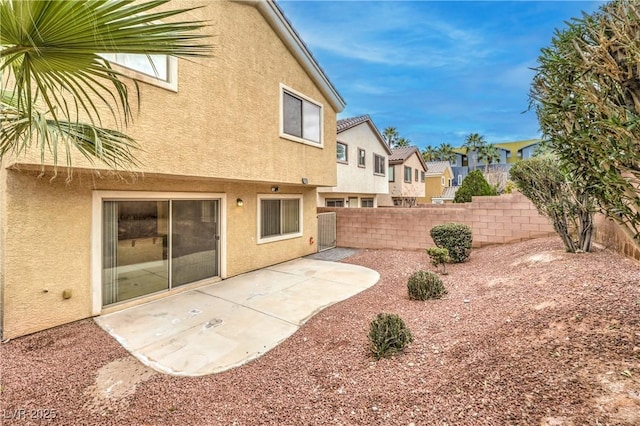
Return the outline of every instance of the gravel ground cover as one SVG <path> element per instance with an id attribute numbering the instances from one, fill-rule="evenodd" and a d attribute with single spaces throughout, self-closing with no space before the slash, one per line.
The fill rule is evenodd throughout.
<path id="1" fill-rule="evenodd" d="M 2 424 L 225 425 L 277 424 L 282 425 L 630 425 L 640 424 L 640 264 L 603 249 L 587 254 L 565 254 L 558 238 L 547 238 L 474 250 L 468 263 L 448 266 L 449 275 L 441 276 L 449 292 L 441 301 L 409 301 L 406 286 L 410 274 L 419 269 L 433 270 L 425 253 L 366 249 L 342 261 L 379 270 L 382 280 L 362 294 L 323 310 L 278 347 L 247 365 L 219 374 L 195 378 L 170 377 L 143 366 L 91 320 L 84 320 L 0 344 L 0 403 Z M 369 354 L 367 336 L 369 323 L 380 311 L 400 314 L 416 339 L 403 354 L 376 362 Z"/>

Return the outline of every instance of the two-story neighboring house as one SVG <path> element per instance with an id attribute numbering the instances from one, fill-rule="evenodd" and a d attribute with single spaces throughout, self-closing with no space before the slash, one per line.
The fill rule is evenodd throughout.
<path id="1" fill-rule="evenodd" d="M 36 152 L 4 158 L 0 170 L 0 271 L 2 338 L 6 339 L 137 304 L 315 252 L 317 188 L 336 186 L 336 116 L 345 103 L 274 1 L 182 1 L 180 7 L 203 6 L 190 11 L 192 19 L 209 21 L 216 54 L 208 58 L 189 60 L 164 59 L 157 73 L 138 68 L 126 55 L 109 59 L 129 66 L 122 71 L 140 79 L 141 109 L 133 125 L 125 130 L 144 147 L 138 156 L 141 165 L 135 176 L 103 170 L 78 155 L 73 158 L 73 179 L 66 183 L 64 176 L 54 179 L 50 159 L 45 159 L 44 169 Z M 373 148 L 366 160 L 373 162 Z"/>
<path id="2" fill-rule="evenodd" d="M 427 168 L 418 148 L 414 147 L 393 148 L 391 157 L 389 159 L 389 194 L 393 201 L 393 205 L 398 206 L 410 207 L 416 204 L 418 198 L 425 196 L 425 176 Z"/>
<path id="3" fill-rule="evenodd" d="M 388 158 L 391 151 L 376 126 L 368 115 L 338 120 L 337 125 L 337 145 L 336 149 L 337 169 L 337 186 L 330 188 L 318 188 L 318 205 L 328 207 L 377 207 L 379 195 L 388 194 L 389 190 L 387 175 Z"/>
<path id="4" fill-rule="evenodd" d="M 425 196 L 417 199 L 417 203 L 425 204 L 451 202 L 456 191 L 449 188 L 455 188 L 453 185 L 453 171 L 448 161 L 435 161 L 433 162 L 426 162 L 427 171 L 425 175 Z"/>

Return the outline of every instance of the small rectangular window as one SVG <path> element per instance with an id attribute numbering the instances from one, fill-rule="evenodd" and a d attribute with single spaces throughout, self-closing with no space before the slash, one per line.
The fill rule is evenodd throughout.
<path id="1" fill-rule="evenodd" d="M 348 145 L 344 143 L 340 142 L 337 142 L 337 161 L 341 163 L 348 163 Z"/>
<path id="2" fill-rule="evenodd" d="M 174 91 L 177 91 L 177 58 L 164 55 L 156 55 L 112 53 L 101 53 L 98 55 L 115 65 L 123 68 L 122 73 L 137 80 L 142 81 Z"/>
<path id="3" fill-rule="evenodd" d="M 383 175 L 384 177 L 385 171 L 385 157 L 375 154 L 374 155 L 374 174 Z"/>
<path id="4" fill-rule="evenodd" d="M 326 199 L 326 207 L 344 207 L 344 199 Z"/>
<path id="5" fill-rule="evenodd" d="M 286 89 L 282 88 L 282 119 L 281 128 L 282 136 L 287 137 L 292 137 L 296 140 L 302 142 L 311 142 L 314 144 L 321 144 L 321 137 L 322 109 L 320 105 L 303 96 Z"/>
<path id="6" fill-rule="evenodd" d="M 390 182 L 394 182 L 395 180 L 395 166 L 390 166 L 389 169 L 389 177 L 388 181 Z"/>
<path id="7" fill-rule="evenodd" d="M 259 243 L 295 237 L 302 235 L 302 210 L 301 206 L 302 202 L 301 196 L 287 196 L 278 198 L 267 196 L 261 196 L 259 199 L 259 212 L 258 216 L 259 224 Z"/>
<path id="8" fill-rule="evenodd" d="M 413 182 L 412 181 L 412 168 L 407 166 L 405 166 L 404 169 L 404 182 L 409 183 Z"/>
<path id="9" fill-rule="evenodd" d="M 365 167 L 366 165 L 366 153 L 364 149 L 358 148 L 358 166 L 361 167 Z"/>
<path id="10" fill-rule="evenodd" d="M 425 172 L 421 172 L 421 182 L 425 182 Z"/>
<path id="11" fill-rule="evenodd" d="M 444 186 L 445 184 L 445 177 L 441 177 L 441 185 Z"/>
<path id="12" fill-rule="evenodd" d="M 415 181 L 418 182 L 419 176 L 419 170 L 417 169 L 415 169 Z"/>
<path id="13" fill-rule="evenodd" d="M 374 199 L 372 198 L 362 198 L 361 201 L 361 207 L 366 208 L 370 208 L 374 207 Z"/>

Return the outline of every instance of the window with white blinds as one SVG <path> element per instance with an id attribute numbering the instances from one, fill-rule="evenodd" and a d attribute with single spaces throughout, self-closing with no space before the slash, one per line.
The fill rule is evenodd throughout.
<path id="1" fill-rule="evenodd" d="M 298 195 L 259 195 L 258 233 L 259 235 L 258 242 L 261 243 L 275 241 L 290 238 L 297 237 L 302 235 L 302 197 Z"/>

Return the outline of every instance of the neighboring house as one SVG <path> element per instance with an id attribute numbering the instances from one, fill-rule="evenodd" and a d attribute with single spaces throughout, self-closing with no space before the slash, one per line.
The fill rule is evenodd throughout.
<path id="1" fill-rule="evenodd" d="M 449 162 L 447 161 L 437 161 L 433 162 L 426 162 L 427 171 L 425 175 L 425 192 L 424 196 L 417 199 L 418 203 L 428 204 L 433 203 L 435 198 L 440 199 L 443 197 L 446 189 L 453 186 L 453 172 Z"/>
<path id="2" fill-rule="evenodd" d="M 389 190 L 387 175 L 388 156 L 391 155 L 391 151 L 373 122 L 368 115 L 339 120 L 337 121 L 337 146 L 336 150 L 337 166 L 337 186 L 330 188 L 318 188 L 318 205 L 326 207 L 377 207 L 379 195 L 388 194 Z"/>
<path id="3" fill-rule="evenodd" d="M 453 203 L 454 201 L 455 195 L 457 191 L 460 187 L 458 186 L 452 186 L 444 189 L 443 193 L 440 196 L 431 198 L 433 204 L 438 204 Z"/>
<path id="4" fill-rule="evenodd" d="M 532 140 L 498 143 L 493 144 L 498 148 L 500 159 L 497 163 L 493 163 L 489 165 L 489 170 L 497 170 L 508 171 L 512 164 L 522 159 L 526 159 L 532 157 L 542 141 L 539 139 L 530 139 Z M 459 186 L 469 171 L 469 167 L 468 154 L 464 148 L 453 148 L 456 155 L 456 160 L 451 164 L 454 175 L 454 185 Z M 484 169 L 484 163 L 479 160 L 476 168 Z"/>
<path id="5" fill-rule="evenodd" d="M 75 154 L 72 180 L 66 183 L 64 175 L 52 180 L 53 170 L 47 158 L 44 168 L 35 150 L 18 157 L 4 157 L 0 171 L 0 307 L 3 340 L 116 310 L 315 252 L 317 188 L 336 186 L 336 116 L 344 107 L 344 102 L 274 1 L 183 1 L 179 6 L 206 6 L 190 11 L 192 19 L 212 22 L 206 30 L 214 34 L 215 55 L 205 59 L 163 61 L 160 79 L 148 74 L 140 84 L 141 108 L 134 125 L 125 130 L 145 148 L 138 155 L 141 165 L 136 176 L 115 174 Z M 120 67 L 128 75 L 142 75 Z"/>
<path id="6" fill-rule="evenodd" d="M 389 163 L 389 193 L 395 206 L 399 206 L 410 207 L 415 205 L 418 198 L 425 196 L 425 175 L 427 168 L 418 148 L 414 147 L 393 148 Z"/>

